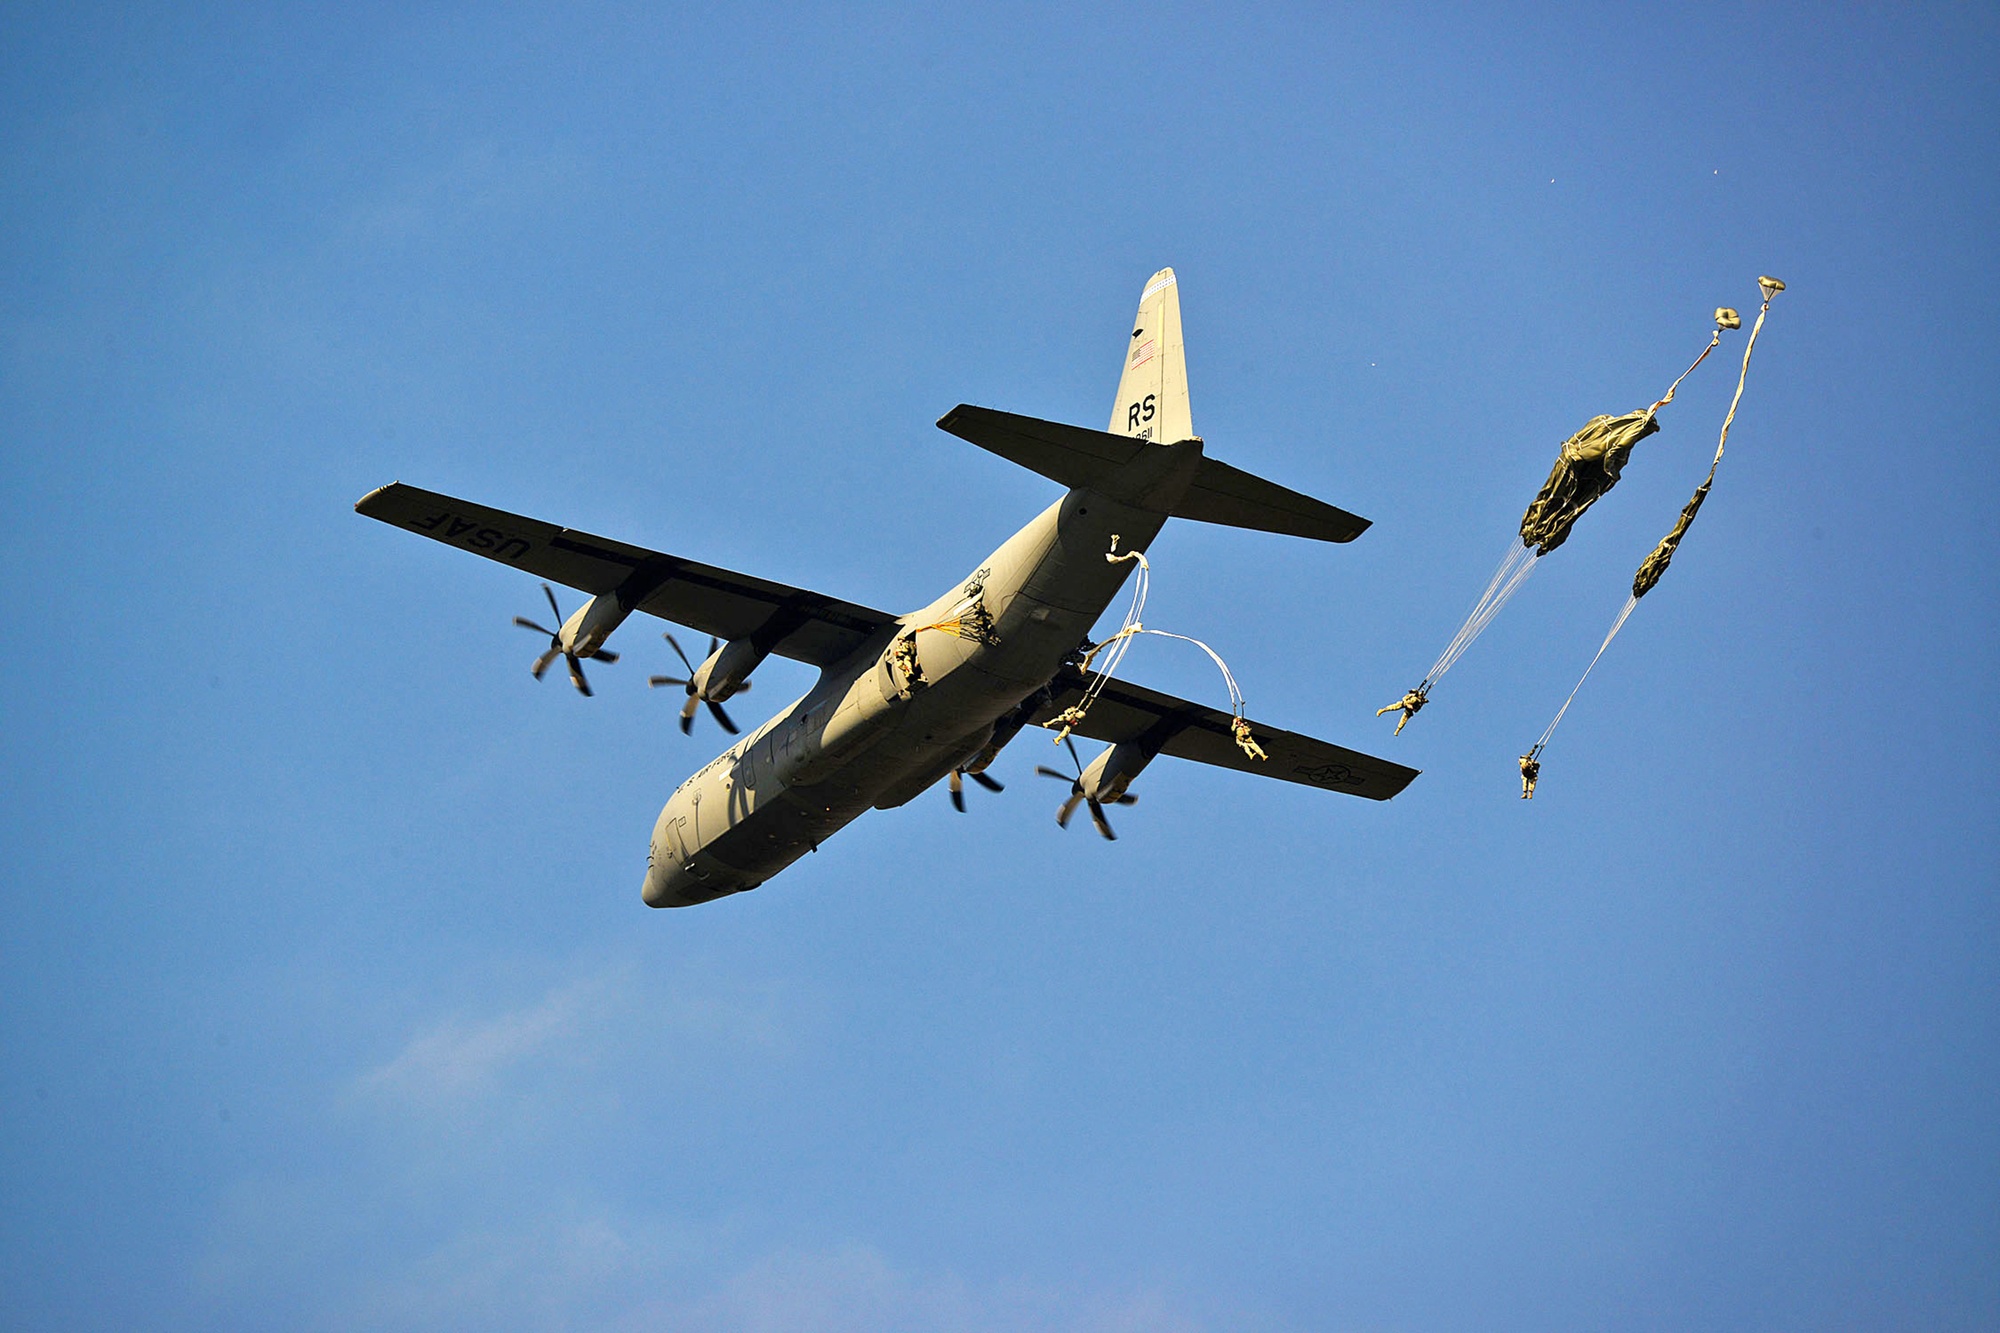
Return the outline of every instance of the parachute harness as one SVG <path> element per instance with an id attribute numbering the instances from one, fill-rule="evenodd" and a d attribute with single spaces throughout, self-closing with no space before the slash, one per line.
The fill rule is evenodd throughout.
<path id="1" fill-rule="evenodd" d="M 1104 661 L 1078 701 L 1053 720 L 1060 726 L 1054 743 L 1062 743 L 1083 720 L 1120 665 L 1133 640 L 1140 635 L 1152 635 L 1187 642 L 1201 649 L 1219 668 L 1231 701 L 1231 733 L 1237 745 L 1250 758 L 1261 761 L 1269 757 L 1257 742 L 1245 715 L 1246 702 L 1227 663 L 1205 642 L 1185 635 L 1147 627 L 1141 622 L 1150 585 L 1150 565 L 1142 551 L 1118 552 L 1119 536 L 1114 534 L 1105 560 L 1112 564 L 1136 562 L 1138 569 L 1133 598 L 1119 630 L 1104 641 L 1088 647 L 1080 666 L 1087 673 L 1100 654 L 1106 654 Z"/>
<path id="2" fill-rule="evenodd" d="M 1711 467 L 1671 531 L 1642 562 L 1634 578 L 1632 589 L 1595 655 L 1557 713 L 1523 760 L 1536 762 L 1592 670 L 1624 626 L 1641 598 L 1656 586 L 1710 490 L 1725 449 L 1727 438 L 1744 392 L 1749 364 L 1773 298 L 1786 287 L 1783 281 L 1765 275 L 1759 279 L 1762 302 L 1747 343 L 1735 393 L 1723 423 Z M 1740 327 L 1740 319 L 1734 310 L 1723 308 L 1716 311 L 1718 340 L 1723 327 Z M 1661 404 L 1672 398 L 1671 388 Z"/>

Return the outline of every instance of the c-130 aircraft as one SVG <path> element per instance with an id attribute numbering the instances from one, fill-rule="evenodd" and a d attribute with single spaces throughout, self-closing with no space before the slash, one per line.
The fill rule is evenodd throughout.
<path id="1" fill-rule="evenodd" d="M 1113 679 L 1089 669 L 1089 633 L 1170 516 L 1340 543 L 1358 537 L 1369 521 L 1210 458 L 1192 429 L 1175 274 L 1163 268 L 1144 286 L 1108 431 L 1102 432 L 961 404 L 938 421 L 940 428 L 1062 484 L 1068 491 L 932 604 L 902 616 L 394 483 L 362 498 L 356 511 L 590 594 L 591 601 L 561 623 L 534 674 L 564 655 L 577 688 L 589 694 L 580 659 L 616 660 L 604 642 L 636 610 L 705 632 L 720 644 L 686 679 L 685 731 L 699 702 L 715 706 L 748 688 L 751 673 L 772 652 L 820 668 L 819 680 L 807 693 L 689 777 L 667 801 L 654 827 L 641 898 L 652 907 L 690 906 L 758 887 L 870 808 L 896 808 L 947 777 L 958 806 L 961 775 L 998 787 L 983 770 L 1027 726 L 1071 731 L 1109 746 L 1074 777 L 1059 823 L 1084 802 L 1102 835 L 1113 836 L 1102 806 L 1130 802 L 1130 783 L 1160 753 L 1376 800 L 1392 798 L 1418 774 L 1405 766 Z"/>

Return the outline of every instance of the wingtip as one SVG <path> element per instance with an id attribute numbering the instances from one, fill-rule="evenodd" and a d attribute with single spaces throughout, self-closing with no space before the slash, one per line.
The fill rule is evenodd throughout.
<path id="1" fill-rule="evenodd" d="M 1407 789 L 1422 774 L 1422 770 L 1406 769 L 1407 776 L 1392 789 L 1372 798 L 1378 801 L 1385 802 L 1394 798 Z"/>

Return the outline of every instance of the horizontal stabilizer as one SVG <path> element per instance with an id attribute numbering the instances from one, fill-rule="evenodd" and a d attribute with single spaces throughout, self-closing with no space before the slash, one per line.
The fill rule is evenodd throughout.
<path id="1" fill-rule="evenodd" d="M 1073 490 L 1100 485 L 1143 451 L 1157 446 L 1142 438 L 1105 432 L 962 404 L 936 422 L 940 428 Z"/>
<path id="2" fill-rule="evenodd" d="M 1352 541 L 1370 526 L 1371 521 L 1309 496 L 1272 482 L 1212 458 L 1205 458 L 1188 491 L 1172 510 L 1174 516 L 1228 526 L 1341 543 Z"/>
<path id="3" fill-rule="evenodd" d="M 1098 486 L 1146 450 L 1158 447 L 1151 441 L 962 404 L 939 420 L 938 427 L 1072 489 Z M 1350 542 L 1369 526 L 1368 520 L 1206 456 L 1185 495 L 1172 506 L 1172 515 L 1216 524 L 1335 542 Z"/>

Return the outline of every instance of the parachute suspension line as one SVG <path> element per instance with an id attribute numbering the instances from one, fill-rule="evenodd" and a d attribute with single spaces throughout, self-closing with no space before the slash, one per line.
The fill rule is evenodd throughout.
<path id="1" fill-rule="evenodd" d="M 1561 707 L 1526 756 L 1529 760 L 1537 760 L 1551 738 L 1583 684 L 1612 641 L 1622 629 L 1638 602 L 1637 596 L 1629 596 L 1593 658 Z"/>
<path id="2" fill-rule="evenodd" d="M 1416 692 L 1427 695 L 1429 690 L 1459 659 L 1529 577 L 1539 557 L 1534 548 L 1523 544 L 1519 536 L 1509 533 L 1507 549 L 1484 591 L 1459 629 L 1426 675 Z"/>
<path id="3" fill-rule="evenodd" d="M 1119 630 L 1107 639 L 1088 648 L 1081 666 L 1088 673 L 1099 654 L 1107 655 L 1079 701 L 1053 720 L 1061 724 L 1055 741 L 1060 744 L 1084 718 L 1121 663 L 1133 640 L 1140 635 L 1152 635 L 1191 643 L 1202 650 L 1219 667 L 1231 701 L 1231 732 L 1238 746 L 1252 759 L 1265 760 L 1268 756 L 1256 742 L 1245 715 L 1246 701 L 1232 672 L 1220 655 L 1205 642 L 1188 636 L 1144 626 L 1141 619 L 1150 587 L 1150 565 L 1142 551 L 1117 552 L 1119 537 L 1114 534 L 1106 560 L 1114 564 L 1136 561 L 1139 567 L 1133 598 Z"/>
<path id="4" fill-rule="evenodd" d="M 1649 406 L 1647 413 L 1651 415 L 1672 402 L 1679 386 L 1706 358 L 1719 344 L 1721 334 L 1725 328 L 1734 328 L 1740 325 L 1733 312 L 1719 307 L 1716 313 L 1717 326 L 1712 335 L 1710 342 L 1687 369 L 1676 379 L 1662 397 Z"/>
<path id="5" fill-rule="evenodd" d="M 1377 716 L 1391 712 L 1400 713 L 1396 735 L 1427 702 L 1430 691 L 1467 650 L 1530 576 L 1540 556 L 1536 549 L 1510 532 L 1506 550 L 1480 597 L 1451 640 L 1422 680 L 1400 700 L 1376 712 Z"/>

